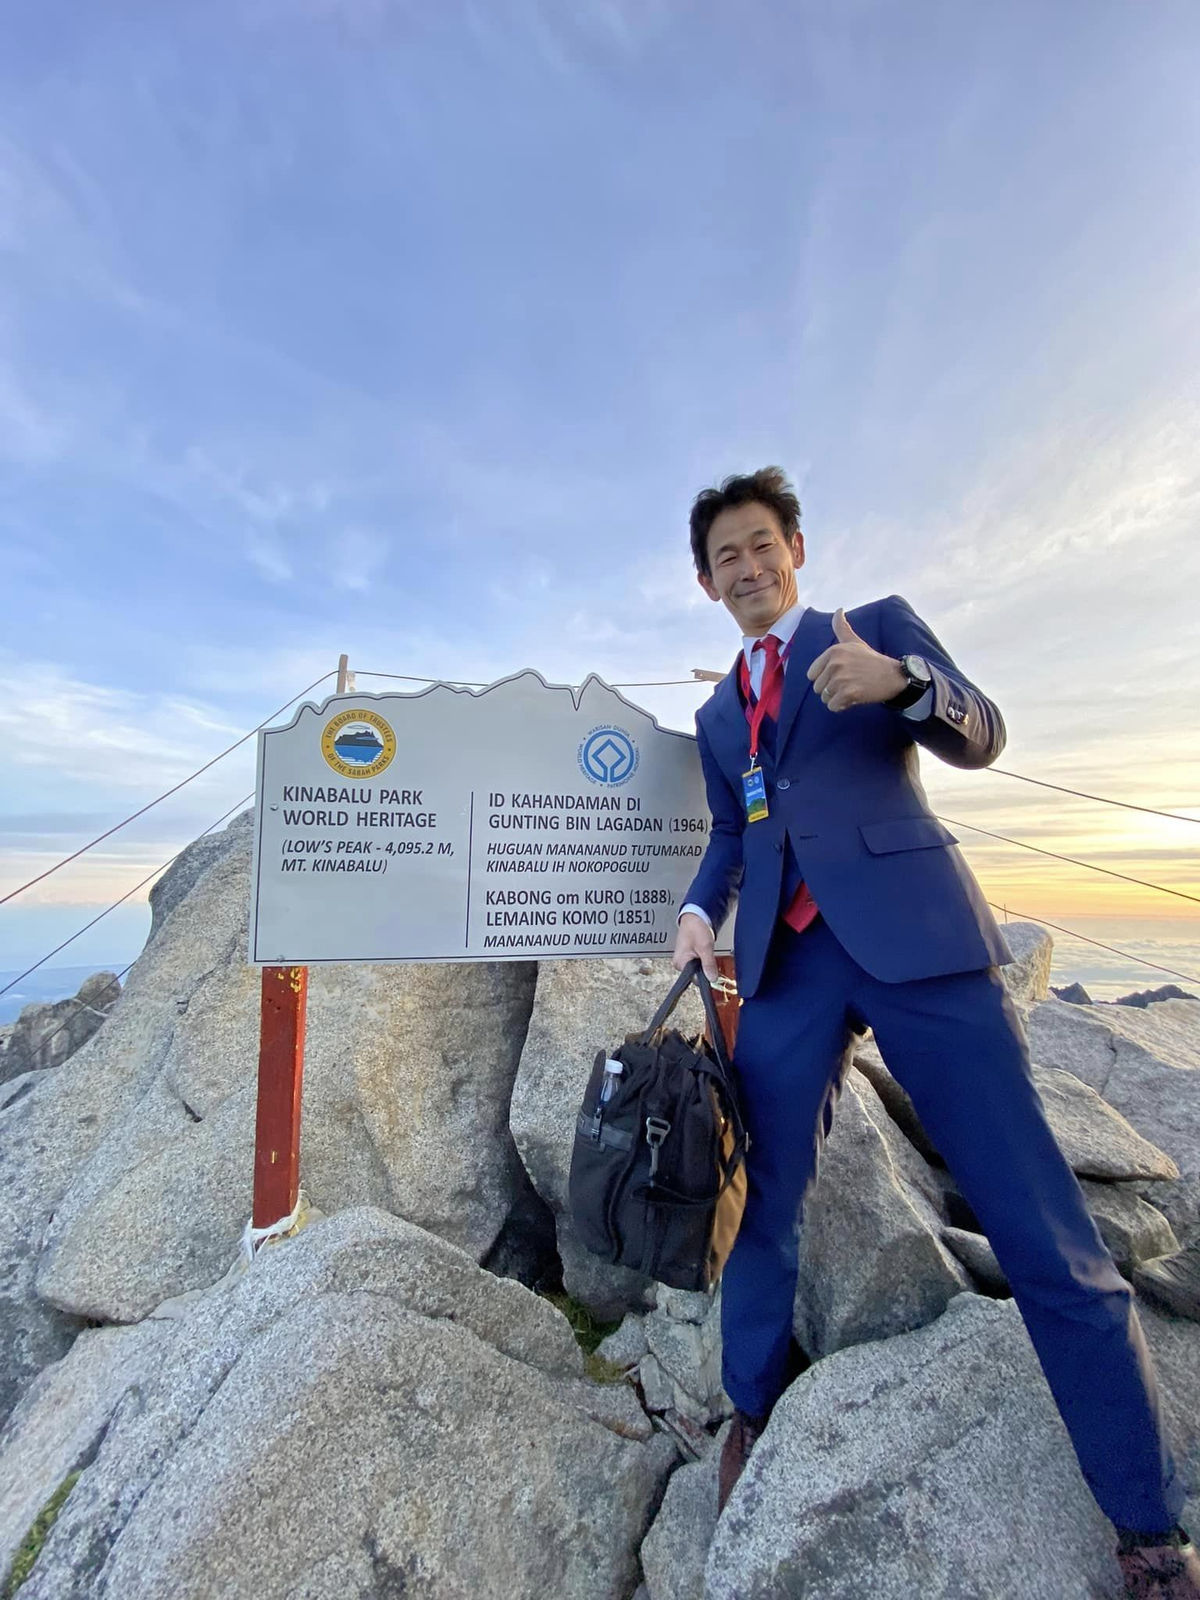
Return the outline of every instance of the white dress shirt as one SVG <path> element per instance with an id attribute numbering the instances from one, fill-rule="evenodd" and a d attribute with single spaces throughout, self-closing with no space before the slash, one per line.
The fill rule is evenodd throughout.
<path id="1" fill-rule="evenodd" d="M 788 645 L 808 608 L 798 603 L 780 617 L 761 635 L 743 635 L 743 655 L 749 671 L 751 690 L 756 699 L 760 694 L 766 659 L 765 651 L 755 651 L 756 642 L 768 633 L 773 634 L 779 641 L 781 652 Z M 900 713 L 911 720 L 924 720 L 932 710 L 933 691 L 930 687 L 915 704 Z M 687 903 L 680 912 L 679 917 L 689 912 L 699 916 L 711 927 L 711 920 L 703 908 L 694 903 Z M 785 675 L 788 666 L 785 659 Z"/>

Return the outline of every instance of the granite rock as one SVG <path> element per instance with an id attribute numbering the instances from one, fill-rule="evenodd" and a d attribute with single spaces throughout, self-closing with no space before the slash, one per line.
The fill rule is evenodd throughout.
<path id="1" fill-rule="evenodd" d="M 1083 1181 L 1082 1187 L 1087 1204 L 1105 1243 L 1122 1273 L 1129 1277 L 1137 1265 L 1156 1256 L 1171 1254 L 1180 1247 L 1167 1217 L 1140 1197 L 1134 1187 L 1128 1184 Z"/>
<path id="2" fill-rule="evenodd" d="M 1047 999 L 1053 954 L 1053 939 L 1044 927 L 1030 922 L 1005 923 L 1002 931 L 1015 961 L 998 969 L 1014 1002 L 1023 1007 Z"/>
<path id="3" fill-rule="evenodd" d="M 1200 996 L 1196 996 L 1174 984 L 1166 984 L 1153 989 L 1134 992 L 1119 998 L 1112 1002 L 1115 1005 L 1142 1009 L 1165 1000 L 1189 1000 L 1194 1002 L 1200 1000 Z"/>
<path id="4" fill-rule="evenodd" d="M 448 1598 L 624 1600 L 636 1583 L 636 1552 L 677 1454 L 673 1442 L 651 1433 L 629 1391 L 614 1392 L 579 1378 L 580 1355 L 564 1317 L 521 1286 L 478 1269 L 467 1253 L 396 1218 L 361 1208 L 342 1213 L 261 1254 L 250 1272 L 219 1285 L 161 1328 L 158 1364 L 121 1394 L 23 1592 L 22 1600 L 79 1600 L 98 1594 L 136 1594 L 139 1600 L 286 1600 L 339 1600 L 347 1594 L 431 1592 Z M 6 1441 L 19 1469 L 45 1435 L 56 1375 L 48 1372 L 26 1399 Z M 111 1345 L 80 1347 L 76 1370 L 113 1359 Z"/>
<path id="5" fill-rule="evenodd" d="M 671 1476 L 661 1506 L 639 1550 L 648 1600 L 704 1600 L 704 1572 L 707 1553 L 717 1525 L 719 1455 L 730 1424 L 722 1426 L 704 1459 L 680 1466 Z"/>
<path id="6" fill-rule="evenodd" d="M 620 1367 L 628 1369 L 636 1367 L 648 1351 L 643 1317 L 630 1311 L 623 1319 L 618 1329 L 601 1341 L 597 1347 L 596 1354 Z"/>
<path id="7" fill-rule="evenodd" d="M 1051 986 L 1051 995 L 1066 1003 L 1078 1005 L 1089 1005 L 1094 1004 L 1087 990 L 1079 982 L 1074 982 L 1063 987 Z"/>
<path id="8" fill-rule="evenodd" d="M 1172 1314 L 1142 1298 L 1138 1303 L 1138 1315 L 1156 1370 L 1165 1428 L 1186 1493 L 1193 1502 L 1200 1493 L 1200 1407 L 1196 1404 L 1200 1389 L 1200 1324 Z M 1194 1536 L 1200 1541 L 1199 1522 L 1189 1525 Z"/>
<path id="9" fill-rule="evenodd" d="M 122 1058 L 131 1086 L 129 1104 L 97 1121 L 98 1135 L 57 1199 L 39 1259 L 37 1290 L 43 1300 L 73 1314 L 98 1320 L 135 1321 L 161 1300 L 213 1282 L 229 1267 L 250 1209 L 261 978 L 245 961 L 251 836 L 248 814 L 184 860 L 186 893 L 168 912 L 131 973 L 120 1007 L 88 1050 Z M 370 1203 L 401 1214 L 483 1258 L 490 1251 L 524 1182 L 507 1127 L 507 1106 L 532 998 L 535 969 L 530 963 L 380 967 L 331 964 L 310 970 L 303 1109 L 304 1191 L 322 1213 Z M 126 1014 L 137 1018 L 135 1038 L 115 1027 Z"/>
<path id="10" fill-rule="evenodd" d="M 1172 1157 L 1185 1181 L 1200 1180 L 1200 1007 L 1189 1001 L 1165 1000 L 1144 1010 L 1104 1004 L 1083 1008 L 1051 999 L 1031 1009 L 1027 1023 L 1033 1055 L 1043 1066 L 1063 1069 L 1091 1086 L 1145 1138 Z"/>
<path id="11" fill-rule="evenodd" d="M 72 1057 L 69 1072 L 53 1069 L 25 1075 L 0 1112 L 0 1317 L 0 1421 L 6 1416 L 24 1389 L 43 1367 L 63 1356 L 84 1323 L 75 1308 L 50 1305 L 36 1293 L 35 1282 L 47 1234 L 111 1128 L 122 1128 L 135 1120 L 138 1103 L 163 1066 L 177 1017 L 201 983 L 213 957 L 205 942 L 208 930 L 178 927 L 163 935 L 154 961 L 136 963 L 105 1022 Z M 241 818 L 217 836 L 227 853 L 249 845 L 249 820 Z"/>
<path id="12" fill-rule="evenodd" d="M 1081 1177 L 1108 1180 L 1169 1180 L 1179 1176 L 1174 1161 L 1135 1129 L 1092 1088 L 1065 1070 L 1035 1064 L 1032 1073 L 1055 1138 L 1073 1171 Z"/>
<path id="13" fill-rule="evenodd" d="M 718 1525 L 715 1488 L 723 1428 L 705 1458 L 676 1471 L 640 1553 L 650 1600 L 774 1600 L 807 1594 L 822 1600 L 912 1600 L 913 1595 L 1021 1596 L 1023 1600 L 1120 1600 L 1124 1593 L 1113 1555 L 1113 1533 L 1087 1488 L 1014 1303 L 962 1295 L 936 1323 L 910 1334 L 846 1349 L 810 1367 L 782 1396 Z M 1200 1480 L 1200 1326 L 1142 1307 L 1139 1314 L 1158 1372 L 1165 1422 L 1189 1499 L 1183 1521 L 1197 1534 Z"/>
<path id="14" fill-rule="evenodd" d="M 816 1185 L 806 1199 L 799 1241 L 799 1270 L 793 1331 L 804 1352 L 815 1358 L 864 1340 L 882 1338 L 917 1327 L 938 1317 L 952 1297 L 970 1284 L 965 1272 L 940 1241 L 942 1222 L 934 1203 L 941 1190 L 937 1179 L 890 1119 L 869 1081 L 853 1068 L 845 1080 L 829 1136 L 824 1145 Z"/>
<path id="15" fill-rule="evenodd" d="M 0 1053 L 0 1082 L 60 1066 L 93 1036 L 107 1018 L 120 994 L 120 981 L 112 972 L 98 972 L 86 979 L 74 997 L 50 1003 L 33 1003 L 24 1007 L 16 1021 L 8 1031 L 5 1046 Z"/>
<path id="16" fill-rule="evenodd" d="M 753 1600 L 811 1592 L 825 1600 L 911 1600 L 914 1595 L 1020 1595 L 1022 1600 L 1117 1600 L 1122 1593 L 1110 1528 L 1085 1484 L 1014 1303 L 964 1295 L 935 1323 L 914 1333 L 842 1351 L 817 1364 L 790 1388 L 778 1404 L 716 1529 L 706 1564 L 704 1600 Z"/>
<path id="17" fill-rule="evenodd" d="M 639 1376 L 647 1406 L 652 1411 L 677 1411 L 706 1427 L 731 1414 L 732 1406 L 722 1387 L 721 1358 L 721 1305 L 719 1288 L 713 1297 L 679 1295 L 675 1303 L 683 1315 L 673 1315 L 669 1308 L 672 1302 L 663 1295 L 660 1287 L 659 1306 L 641 1321 L 648 1352 L 639 1365 Z M 703 1321 L 695 1321 L 687 1314 L 695 1308 L 687 1302 L 708 1299 L 708 1308 Z"/>
<path id="18" fill-rule="evenodd" d="M 1130 1278 L 1137 1264 L 1175 1251 L 1180 1247 L 1166 1218 L 1138 1195 L 1133 1185 L 1091 1182 L 1084 1180 L 1081 1186 L 1088 1208 L 1096 1222 L 1102 1238 L 1121 1273 Z M 1009 1283 L 985 1235 L 955 1228 L 942 1229 L 942 1238 L 952 1252 L 968 1269 L 984 1293 L 1008 1295 Z"/>
<path id="19" fill-rule="evenodd" d="M 955 1257 L 967 1268 L 980 1290 L 993 1297 L 1007 1297 L 1010 1292 L 1007 1278 L 997 1259 L 990 1243 L 984 1235 L 957 1228 L 944 1228 L 942 1238 Z"/>
<path id="20" fill-rule="evenodd" d="M 161 1323 L 148 1321 L 130 1329 L 113 1327 L 83 1331 L 65 1356 L 46 1367 L 30 1385 L 0 1434 L 0 1586 L 20 1545 L 51 1493 L 68 1475 L 93 1459 L 110 1419 L 124 1395 L 157 1373 L 171 1331 Z"/>
<path id="21" fill-rule="evenodd" d="M 1070 1166 L 1079 1176 L 1111 1180 L 1165 1180 L 1179 1177 L 1177 1165 L 1108 1104 L 1093 1087 L 1067 1071 L 1034 1063 L 1033 1076 L 1053 1133 Z M 926 1161 L 939 1164 L 943 1160 L 924 1130 L 910 1097 L 886 1067 L 874 1039 L 865 1039 L 855 1046 L 854 1065 L 869 1078 L 893 1120 Z"/>

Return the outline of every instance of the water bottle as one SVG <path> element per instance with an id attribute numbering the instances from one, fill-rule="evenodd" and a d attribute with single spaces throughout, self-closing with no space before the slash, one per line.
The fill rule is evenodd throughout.
<path id="1" fill-rule="evenodd" d="M 611 1058 L 607 1058 L 605 1062 L 603 1079 L 598 1102 L 602 1105 L 606 1104 L 615 1090 L 618 1080 L 624 1069 L 623 1064 Z"/>

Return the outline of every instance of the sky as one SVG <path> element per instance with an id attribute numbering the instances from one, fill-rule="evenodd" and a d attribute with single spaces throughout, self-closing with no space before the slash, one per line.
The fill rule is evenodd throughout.
<path id="1" fill-rule="evenodd" d="M 724 474 L 779 462 L 798 483 L 808 555 L 800 596 L 827 610 L 901 592 L 1006 716 L 1005 770 L 1200 819 L 1200 98 L 1194 93 L 1200 11 L 1190 0 L 939 3 L 628 0 L 190 0 L 84 8 L 64 0 L 13 0 L 0 68 L 0 894 L 32 877 L 194 770 L 348 655 L 364 688 L 369 670 L 488 682 L 530 665 L 554 681 L 676 679 L 732 660 L 736 628 L 696 587 L 686 540 L 691 497 Z M 1196 825 L 1070 799 L 995 772 L 959 774 L 926 759 L 926 782 L 994 902 L 1107 937 L 1134 919 L 1200 963 L 1200 906 L 995 843 L 967 823 L 1200 897 Z M 0 968 L 27 966 L 253 791 L 252 741 L 110 841 L 0 909 Z M 54 961 L 131 961 L 149 923 L 142 891 Z M 631 692 L 667 725 L 687 728 L 706 689 L 688 686 Z"/>

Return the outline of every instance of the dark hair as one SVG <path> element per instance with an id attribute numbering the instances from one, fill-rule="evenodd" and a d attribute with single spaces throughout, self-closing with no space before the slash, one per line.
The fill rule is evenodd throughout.
<path id="1" fill-rule="evenodd" d="M 801 508 L 795 492 L 781 468 L 770 465 L 750 474 L 729 476 L 716 488 L 705 489 L 697 496 L 690 513 L 690 535 L 692 552 L 697 571 L 706 576 L 712 576 L 707 541 L 713 522 L 725 510 L 751 503 L 761 503 L 776 514 L 788 544 L 799 531 Z"/>

